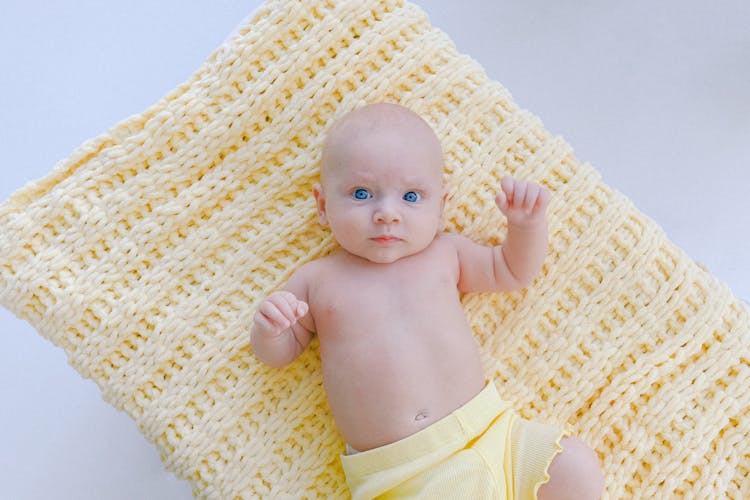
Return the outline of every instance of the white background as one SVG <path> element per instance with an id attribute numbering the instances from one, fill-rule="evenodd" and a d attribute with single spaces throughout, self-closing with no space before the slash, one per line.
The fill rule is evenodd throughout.
<path id="1" fill-rule="evenodd" d="M 516 101 L 542 118 L 547 128 L 571 142 L 579 159 L 591 162 L 603 175 L 605 182 L 627 195 L 666 230 L 669 237 L 744 298 L 750 298 L 750 42 L 750 4 L 746 0 L 688 1 L 483 1 L 417 1 L 430 14 L 433 24 L 447 32 L 461 51 L 471 55 L 512 92 Z M 45 2 L 5 0 L 0 25 L 0 201 L 30 180 L 41 177 L 82 142 L 101 133 L 125 117 L 144 110 L 193 73 L 203 61 L 260 2 L 231 0 L 199 1 L 164 0 Z M 16 499 L 190 499 L 190 486 L 163 470 L 155 448 L 142 437 L 131 420 L 103 402 L 93 382 L 79 378 L 60 351 L 4 309 L 0 311 L 0 497 Z"/>

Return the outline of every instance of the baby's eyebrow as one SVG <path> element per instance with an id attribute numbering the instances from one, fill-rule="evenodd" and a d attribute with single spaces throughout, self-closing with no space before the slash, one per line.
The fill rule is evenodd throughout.
<path id="1" fill-rule="evenodd" d="M 421 177 L 406 177 L 402 179 L 403 188 L 413 190 L 426 191 L 431 188 L 431 183 L 427 180 Z"/>
<path id="2" fill-rule="evenodd" d="M 358 172 L 351 172 L 346 178 L 346 183 L 352 185 L 370 185 L 377 184 L 380 180 L 377 176 L 365 171 Z M 397 181 L 402 187 L 410 189 L 417 189 L 426 190 L 430 183 L 422 176 L 417 176 L 403 175 L 398 178 Z"/>
<path id="3" fill-rule="evenodd" d="M 425 186 L 429 184 L 424 178 L 420 177 L 407 177 L 403 178 L 403 183 L 410 186 L 415 187 L 421 187 Z"/>
<path id="4" fill-rule="evenodd" d="M 370 174 L 364 173 L 354 174 L 349 180 L 355 183 L 362 183 L 369 184 L 373 183 L 377 181 L 377 177 Z"/>

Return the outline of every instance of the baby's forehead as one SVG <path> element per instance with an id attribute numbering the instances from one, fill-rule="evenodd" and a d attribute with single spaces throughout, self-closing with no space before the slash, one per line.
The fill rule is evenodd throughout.
<path id="1" fill-rule="evenodd" d="M 430 183 L 434 178 L 437 172 L 401 165 L 391 169 L 384 168 L 366 169 L 351 165 L 337 170 L 334 175 L 349 182 L 366 184 L 391 183 L 397 184 L 420 185 Z"/>
<path id="2" fill-rule="evenodd" d="M 420 155 L 435 167 L 442 177 L 442 149 L 439 141 L 429 125 L 417 114 L 408 109 L 398 105 L 380 103 L 360 108 L 349 113 L 335 123 L 324 143 L 321 166 L 321 175 L 325 177 L 332 174 L 341 173 L 341 167 L 345 168 L 345 158 L 349 158 L 353 155 L 369 154 L 375 156 L 380 156 L 394 150 L 405 156 Z"/>

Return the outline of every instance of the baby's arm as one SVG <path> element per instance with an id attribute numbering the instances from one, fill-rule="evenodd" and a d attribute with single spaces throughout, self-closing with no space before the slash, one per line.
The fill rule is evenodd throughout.
<path id="1" fill-rule="evenodd" d="M 307 303 L 307 288 L 299 271 L 290 280 L 283 291 L 277 291 L 272 293 L 262 301 L 257 310 L 251 332 L 251 342 L 255 356 L 269 366 L 282 367 L 290 363 L 302 353 L 309 343 L 313 335 L 310 320 L 308 315 L 309 307 Z"/>
<path id="2" fill-rule="evenodd" d="M 541 270 L 547 252 L 548 238 L 546 210 L 550 199 L 550 193 L 548 189 L 536 183 L 521 181 L 506 176 L 501 183 L 501 189 L 496 196 L 496 204 L 508 220 L 508 234 L 502 246 L 488 247 L 480 245 L 465 237 L 455 237 L 459 262 L 460 274 L 458 286 L 461 291 L 506 291 L 524 288 L 532 283 Z"/>

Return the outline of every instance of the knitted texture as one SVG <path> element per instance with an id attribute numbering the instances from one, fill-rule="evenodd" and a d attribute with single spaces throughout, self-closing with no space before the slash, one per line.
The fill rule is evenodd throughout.
<path id="1" fill-rule="evenodd" d="M 662 230 L 620 194 L 604 185 L 592 166 L 579 162 L 563 139 L 549 135 L 538 118 L 518 107 L 503 86 L 489 80 L 477 62 L 458 53 L 448 37 L 432 27 L 423 11 L 404 1 L 272 0 L 216 51 L 193 76 L 150 108 L 82 145 L 45 177 L 22 188 L 0 207 L 0 302 L 65 351 L 73 368 L 97 383 L 107 401 L 130 415 L 176 475 L 191 481 L 196 496 L 208 498 L 339 498 L 348 496 L 338 457 L 345 447 L 337 433 L 323 392 L 317 341 L 287 369 L 269 369 L 253 358 L 248 331 L 258 301 L 285 281 L 297 267 L 330 251 L 336 243 L 317 221 L 311 186 L 317 180 L 322 139 L 333 121 L 364 102 L 397 101 L 424 116 L 444 144 L 448 191 L 445 227 L 485 243 L 498 243 L 507 226 L 492 200 L 504 174 L 537 180 L 550 188 L 550 252 L 539 280 L 524 292 L 505 294 L 467 294 L 462 301 L 481 348 L 485 369 L 524 417 L 569 425 L 597 451 L 605 470 L 607 498 L 750 498 L 750 316 L 747 306 L 667 239 Z"/>

